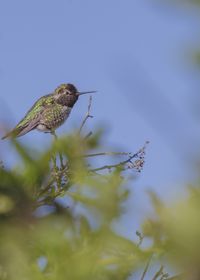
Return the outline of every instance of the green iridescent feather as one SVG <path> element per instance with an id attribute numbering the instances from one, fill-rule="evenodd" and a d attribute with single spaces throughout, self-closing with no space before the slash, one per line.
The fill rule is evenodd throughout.
<path id="1" fill-rule="evenodd" d="M 46 106 L 49 106 L 53 104 L 54 102 L 53 94 L 49 94 L 42 97 L 38 100 L 35 103 L 30 109 L 25 116 L 16 126 L 12 131 L 5 135 L 2 139 L 4 139 L 8 137 L 15 137 L 24 135 L 24 134 L 33 129 L 36 124 L 39 117 L 40 117 Z"/>
<path id="2" fill-rule="evenodd" d="M 17 128 L 21 127 L 25 125 L 29 122 L 35 119 L 40 114 L 41 114 L 44 109 L 45 106 L 51 105 L 54 101 L 53 95 L 51 94 L 41 97 L 39 100 L 38 99 L 35 103 L 30 109 L 22 120 L 17 124 L 16 128 Z"/>

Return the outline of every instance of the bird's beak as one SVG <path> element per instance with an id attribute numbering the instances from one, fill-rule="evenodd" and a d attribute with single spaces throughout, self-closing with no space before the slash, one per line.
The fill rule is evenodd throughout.
<path id="1" fill-rule="evenodd" d="M 85 92 L 78 92 L 76 93 L 78 97 L 79 96 L 85 94 L 96 93 L 98 91 L 89 91 Z"/>

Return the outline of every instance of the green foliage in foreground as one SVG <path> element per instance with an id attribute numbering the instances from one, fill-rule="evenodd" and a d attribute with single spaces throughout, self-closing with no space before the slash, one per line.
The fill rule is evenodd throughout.
<path id="1" fill-rule="evenodd" d="M 142 228 L 143 233 L 137 232 L 138 239 L 136 243 L 118 234 L 113 228 L 113 223 L 119 220 L 125 209 L 125 203 L 129 194 L 126 187 L 129 181 L 125 179 L 124 163 L 135 165 L 129 161 L 122 161 L 114 168 L 99 169 L 99 171 L 111 170 L 110 172 L 97 174 L 95 166 L 89 164 L 90 156 L 94 149 L 99 148 L 99 136 L 96 135 L 87 139 L 80 139 L 76 134 L 57 140 L 46 152 L 38 153 L 14 141 L 13 144 L 18 154 L 21 158 L 19 165 L 12 170 L 0 166 L 0 280 L 18 280 L 67 279 L 71 280 L 98 279 L 103 280 L 116 279 L 161 280 L 168 279 L 200 280 L 200 252 L 199 248 L 200 238 L 200 194 L 199 189 L 191 189 L 187 199 L 175 203 L 168 206 L 158 199 L 155 194 L 150 194 L 155 208 L 155 214 L 147 219 Z M 141 156 L 144 152 L 144 147 L 134 157 L 135 162 L 142 161 Z M 149 247 L 142 244 L 144 239 L 151 240 Z M 179 275 L 170 279 L 169 274 L 173 275 L 171 268 Z M 41 210 L 44 206 L 48 210 L 45 215 L 41 215 Z M 60 159 L 65 163 L 61 166 Z M 63 202 L 59 201 L 63 196 Z"/>
<path id="2" fill-rule="evenodd" d="M 13 143 L 18 154 L 21 158 L 21 164 L 14 169 L 10 170 L 0 167 L 0 279 L 18 280 L 47 279 L 71 279 L 127 279 L 133 272 L 142 267 L 143 263 L 149 256 L 150 252 L 141 250 L 135 243 L 117 234 L 112 228 L 112 222 L 120 218 L 123 211 L 122 207 L 128 196 L 128 192 L 125 186 L 125 180 L 122 176 L 122 169 L 120 165 L 103 176 L 91 171 L 86 154 L 91 153 L 92 149 L 97 148 L 99 139 L 98 135 L 91 137 L 87 140 L 81 139 L 75 134 L 55 141 L 51 148 L 43 153 L 39 154 L 15 141 Z M 67 196 L 71 206 L 59 202 L 58 198 Z M 45 215 L 39 215 L 41 207 L 50 207 L 50 211 Z M 60 169 L 59 158 L 61 153 L 64 166 Z M 81 210 L 78 215 L 75 210 L 78 206 Z"/>
<path id="3" fill-rule="evenodd" d="M 165 263 L 169 263 L 172 267 L 181 272 L 180 277 L 172 279 L 196 280 L 200 280 L 200 206 L 200 191 L 199 187 L 190 187 L 187 198 L 181 200 L 174 203 L 170 203 L 170 205 L 166 205 L 154 194 L 150 193 L 155 210 L 155 216 L 146 221 L 143 226 L 143 232 L 146 237 L 150 237 L 153 241 L 155 251 L 159 251 L 161 256 L 165 257 Z"/>

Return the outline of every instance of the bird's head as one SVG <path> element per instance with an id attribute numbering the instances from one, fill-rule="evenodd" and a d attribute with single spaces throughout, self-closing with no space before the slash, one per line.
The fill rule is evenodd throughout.
<path id="1" fill-rule="evenodd" d="M 79 92 L 75 86 L 72 84 L 68 83 L 66 84 L 62 84 L 58 87 L 55 90 L 55 95 L 58 100 L 61 100 L 61 102 L 65 102 L 67 106 L 71 107 L 75 104 L 78 99 L 79 96 L 84 94 L 93 93 L 96 91 Z"/>
<path id="2" fill-rule="evenodd" d="M 78 91 L 76 87 L 72 84 L 62 84 L 55 89 L 55 93 L 59 95 L 76 95 Z"/>

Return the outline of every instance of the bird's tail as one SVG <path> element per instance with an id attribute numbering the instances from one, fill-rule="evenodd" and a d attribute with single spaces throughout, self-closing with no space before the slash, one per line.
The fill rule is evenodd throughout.
<path id="1" fill-rule="evenodd" d="M 3 140 L 7 138 L 14 138 L 18 137 L 21 131 L 21 129 L 20 128 L 16 128 L 6 134 L 1 138 Z"/>
<path id="2" fill-rule="evenodd" d="M 7 138 L 8 136 L 8 134 L 7 134 L 0 139 L 3 140 Z"/>

